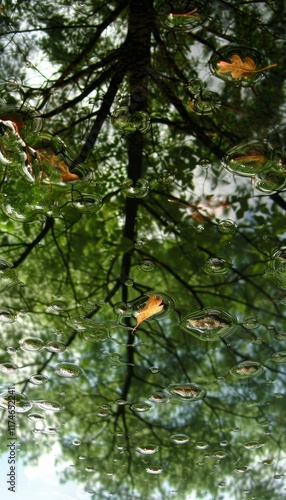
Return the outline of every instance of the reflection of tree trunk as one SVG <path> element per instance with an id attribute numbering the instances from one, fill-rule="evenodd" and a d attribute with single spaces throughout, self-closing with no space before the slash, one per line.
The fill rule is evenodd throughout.
<path id="1" fill-rule="evenodd" d="M 150 44 L 151 32 L 153 24 L 153 0 L 131 0 L 129 8 L 129 20 L 127 40 L 127 55 L 129 59 L 130 69 L 129 75 L 130 95 L 129 109 L 131 113 L 147 110 L 147 91 L 148 69 L 150 66 Z M 128 153 L 128 161 L 127 176 L 135 183 L 142 175 L 142 164 L 144 144 L 144 136 L 141 132 L 137 131 L 129 136 Z M 134 242 L 136 239 L 136 221 L 139 204 L 139 199 L 126 197 L 125 209 L 126 217 L 123 232 L 123 236 Z M 127 399 L 128 394 L 134 372 L 134 351 L 133 344 L 135 339 L 130 330 L 128 338 L 127 357 L 127 367 L 125 380 L 122 392 L 122 398 Z M 128 287 L 124 286 L 124 282 L 130 271 L 133 251 L 129 251 L 123 255 L 121 268 L 122 298 L 124 302 L 128 301 Z"/>

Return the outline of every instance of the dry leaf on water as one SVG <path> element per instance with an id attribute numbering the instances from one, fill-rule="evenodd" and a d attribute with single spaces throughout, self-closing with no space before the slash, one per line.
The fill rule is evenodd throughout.
<path id="1" fill-rule="evenodd" d="M 155 294 L 151 294 L 145 305 L 139 312 L 136 318 L 137 322 L 136 326 L 133 328 L 132 333 L 134 333 L 134 332 L 142 322 L 148 319 L 162 311 L 164 307 L 163 299 L 160 297 L 156 297 L 156 295 Z"/>
<path id="2" fill-rule="evenodd" d="M 241 77 L 248 78 L 252 76 L 256 73 L 261 72 L 272 67 L 277 66 L 277 64 L 272 64 L 263 68 L 256 69 L 256 64 L 253 59 L 247 56 L 245 57 L 244 62 L 239 55 L 235 54 L 230 56 L 231 63 L 224 61 L 220 61 L 217 63 L 220 73 L 230 73 L 232 78 L 236 79 Z"/>

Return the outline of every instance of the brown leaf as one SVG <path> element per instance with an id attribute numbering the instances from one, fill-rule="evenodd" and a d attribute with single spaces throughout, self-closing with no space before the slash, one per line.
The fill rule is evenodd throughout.
<path id="1" fill-rule="evenodd" d="M 132 333 L 134 333 L 134 332 L 142 322 L 161 312 L 163 310 L 164 306 L 163 299 L 160 297 L 156 297 L 156 295 L 155 294 L 151 294 L 145 305 L 139 312 L 136 318 L 137 322 L 136 326 L 133 328 Z"/>
<path id="2" fill-rule="evenodd" d="M 67 182 L 71 182 L 79 179 L 79 176 L 70 172 L 68 167 L 66 163 L 57 156 L 51 149 L 47 148 L 46 149 L 42 149 L 37 151 L 38 158 L 47 162 L 62 173 L 60 177 L 61 181 L 66 183 Z"/>
<path id="3" fill-rule="evenodd" d="M 244 62 L 239 55 L 233 53 L 230 57 L 231 63 L 224 61 L 220 61 L 217 63 L 220 73 L 230 73 L 232 78 L 236 79 L 242 77 L 247 78 L 251 77 L 255 73 L 260 72 L 272 67 L 277 66 L 277 64 L 272 64 L 263 68 L 256 69 L 256 65 L 255 61 L 251 58 L 247 56 L 245 57 Z"/>

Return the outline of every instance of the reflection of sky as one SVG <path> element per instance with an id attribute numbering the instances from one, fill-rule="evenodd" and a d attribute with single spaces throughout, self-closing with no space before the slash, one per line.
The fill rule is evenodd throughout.
<path id="1" fill-rule="evenodd" d="M 9 470 L 8 459 L 8 453 L 0 457 L 0 484 L 1 500 L 49 500 L 53 499 L 58 500 L 86 500 L 90 498 L 90 494 L 86 493 L 76 482 L 70 481 L 60 484 L 55 463 L 55 454 L 43 454 L 40 458 L 37 466 L 24 466 L 20 459 L 17 460 L 16 467 L 16 492 L 14 493 L 8 490 L 8 484 L 6 481 L 6 475 Z"/>

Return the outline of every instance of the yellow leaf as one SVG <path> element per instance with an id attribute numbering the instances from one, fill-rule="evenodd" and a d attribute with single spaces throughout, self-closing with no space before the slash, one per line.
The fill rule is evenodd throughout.
<path id="1" fill-rule="evenodd" d="M 247 78 L 251 77 L 255 73 L 260 72 L 272 67 L 277 66 L 277 64 L 272 64 L 263 68 L 256 69 L 256 65 L 253 59 L 247 56 L 245 57 L 244 62 L 239 55 L 235 54 L 230 56 L 231 63 L 224 61 L 219 61 L 217 64 L 220 73 L 230 73 L 232 78 L 236 79 L 242 77 Z"/>
<path id="2" fill-rule="evenodd" d="M 136 326 L 133 328 L 132 333 L 137 329 L 140 324 L 144 321 L 161 312 L 164 308 L 164 303 L 162 298 L 160 297 L 156 297 L 156 295 L 155 294 L 151 294 L 148 300 L 145 305 L 139 312 L 136 318 L 137 322 Z"/>

